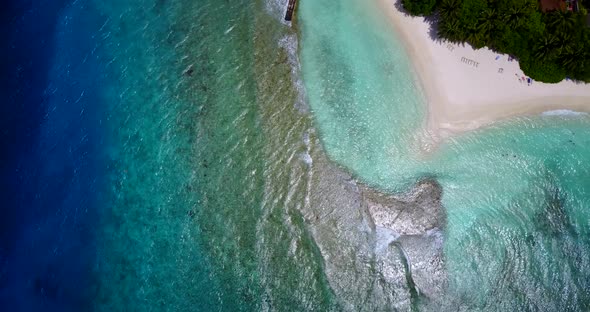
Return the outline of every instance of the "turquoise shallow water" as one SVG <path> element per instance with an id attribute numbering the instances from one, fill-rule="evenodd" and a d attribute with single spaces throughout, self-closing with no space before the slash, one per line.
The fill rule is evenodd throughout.
<path id="1" fill-rule="evenodd" d="M 588 202 L 590 198 L 589 166 L 590 150 L 588 143 L 590 124 L 586 116 L 540 116 L 503 122 L 489 128 L 457 137 L 442 146 L 430 156 L 421 158 L 411 138 L 419 130 L 424 117 L 423 100 L 413 81 L 409 64 L 402 47 L 376 6 L 360 1 L 303 1 L 301 6 L 302 50 L 302 66 L 310 102 L 322 141 L 330 157 L 348 168 L 360 179 L 381 188 L 400 193 L 420 178 L 433 177 L 443 186 L 443 204 L 447 212 L 444 252 L 449 279 L 444 309 L 456 309 L 497 311 L 512 310 L 586 310 L 590 303 L 588 293 L 590 251 Z"/>
<path id="2" fill-rule="evenodd" d="M 307 177 L 302 156 L 306 148 L 302 135 L 310 126 L 310 119 L 301 113 L 305 108 L 297 102 L 291 61 L 296 55 L 287 51 L 297 41 L 294 32 L 281 22 L 282 4 L 242 1 L 227 3 L 215 1 L 126 1 L 97 3 L 102 14 L 111 17 L 104 26 L 104 36 L 108 38 L 106 50 L 119 77 L 111 97 L 113 108 L 110 122 L 112 138 L 110 187 L 98 240 L 97 279 L 96 294 L 93 304 L 96 310 L 180 311 L 256 311 L 272 307 L 283 310 L 291 307 L 326 310 L 335 305 L 321 269 L 321 259 L 296 207 L 305 201 Z"/>

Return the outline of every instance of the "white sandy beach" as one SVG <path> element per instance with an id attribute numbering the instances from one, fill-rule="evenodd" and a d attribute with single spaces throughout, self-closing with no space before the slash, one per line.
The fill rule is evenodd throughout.
<path id="1" fill-rule="evenodd" d="M 531 115 L 553 110 L 569 110 L 590 112 L 590 84 L 577 84 L 571 81 L 563 81 L 557 84 L 546 84 L 534 81 L 530 85 L 521 79 L 524 75 L 516 61 L 509 61 L 507 55 L 500 55 L 486 48 L 477 50 L 468 45 L 451 44 L 432 40 L 429 34 L 430 27 L 423 17 L 411 17 L 399 11 L 394 4 L 396 0 L 377 0 L 389 17 L 397 33 L 404 42 L 426 96 L 428 104 L 428 133 L 436 141 L 452 134 L 478 128 L 497 120 L 512 116 Z"/>

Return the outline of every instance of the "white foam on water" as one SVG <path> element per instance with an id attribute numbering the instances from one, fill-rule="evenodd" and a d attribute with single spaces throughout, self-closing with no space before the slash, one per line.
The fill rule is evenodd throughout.
<path id="1" fill-rule="evenodd" d="M 235 27 L 237 25 L 234 25 L 232 26 L 225 31 L 224 34 L 226 34 L 226 35 L 232 31 Z"/>
<path id="2" fill-rule="evenodd" d="M 310 166 L 313 164 L 313 160 L 310 154 L 311 150 L 309 132 L 305 132 L 303 135 L 302 139 L 304 144 L 306 148 L 305 152 L 300 154 L 300 158 L 308 165 Z"/>
<path id="3" fill-rule="evenodd" d="M 301 160 L 308 165 L 312 165 L 313 161 L 313 160 L 308 152 L 304 152 L 306 153 L 301 153 L 300 156 Z"/>
<path id="4" fill-rule="evenodd" d="M 291 73 L 292 81 L 297 92 L 297 97 L 295 103 L 295 107 L 302 113 L 308 113 L 309 109 L 306 100 L 306 93 L 305 89 L 304 84 L 301 78 L 301 66 L 300 61 L 298 55 L 298 40 L 296 34 L 292 34 L 282 37 L 279 41 L 279 46 L 287 51 L 288 57 L 288 61 L 291 67 Z"/>
<path id="5" fill-rule="evenodd" d="M 310 133 L 311 130 L 307 130 L 309 131 L 304 132 L 302 139 L 306 149 L 305 153 L 303 155 L 303 161 L 308 165 L 307 178 L 307 185 L 305 197 L 304 201 L 306 210 L 310 209 L 310 197 L 312 190 L 312 185 L 311 181 L 313 180 L 313 159 L 311 156 Z"/>
<path id="6" fill-rule="evenodd" d="M 266 9 L 269 14 L 274 17 L 282 23 L 282 24 L 291 26 L 291 22 L 284 19 L 285 16 L 288 3 L 288 0 L 266 0 L 265 5 Z"/>
<path id="7" fill-rule="evenodd" d="M 309 148 L 310 141 L 310 137 L 309 132 L 305 132 L 303 135 L 303 141 L 305 145 L 305 146 Z"/>
<path id="8" fill-rule="evenodd" d="M 564 109 L 560 109 L 558 110 L 554 110 L 546 111 L 541 114 L 543 116 L 578 116 L 587 115 L 587 113 Z"/>

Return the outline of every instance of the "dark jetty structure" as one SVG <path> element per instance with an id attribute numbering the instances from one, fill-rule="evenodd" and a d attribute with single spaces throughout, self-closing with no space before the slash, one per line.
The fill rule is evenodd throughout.
<path id="1" fill-rule="evenodd" d="M 291 21 L 295 8 L 297 0 L 289 0 L 286 13 L 285 16 L 285 20 L 287 21 Z"/>

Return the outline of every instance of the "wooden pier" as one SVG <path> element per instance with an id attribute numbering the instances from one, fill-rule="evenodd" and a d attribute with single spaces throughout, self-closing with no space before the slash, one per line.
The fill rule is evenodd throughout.
<path id="1" fill-rule="evenodd" d="M 291 21 L 295 9 L 296 3 L 297 0 L 289 0 L 286 13 L 285 16 L 285 20 L 287 21 Z"/>

